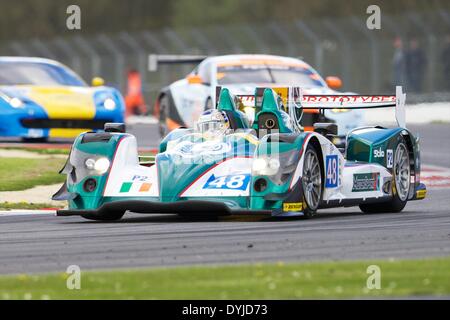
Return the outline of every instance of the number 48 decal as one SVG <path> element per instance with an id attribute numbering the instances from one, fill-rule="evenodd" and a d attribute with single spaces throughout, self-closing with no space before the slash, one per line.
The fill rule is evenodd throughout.
<path id="1" fill-rule="evenodd" d="M 246 190 L 250 180 L 250 175 L 246 174 L 236 175 L 221 176 L 217 177 L 213 175 L 209 178 L 203 187 L 203 189 L 223 189 L 242 190 Z"/>
<path id="2" fill-rule="evenodd" d="M 338 156 L 336 155 L 329 155 L 327 156 L 326 157 L 326 180 L 325 187 L 328 188 L 334 188 L 338 186 L 339 175 L 339 171 Z"/>

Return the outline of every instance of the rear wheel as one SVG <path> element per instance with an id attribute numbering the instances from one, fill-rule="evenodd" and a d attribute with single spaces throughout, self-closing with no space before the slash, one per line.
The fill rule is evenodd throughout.
<path id="1" fill-rule="evenodd" d="M 159 129 L 160 137 L 163 138 L 167 135 L 169 130 L 168 129 L 166 121 L 168 115 L 169 105 L 169 101 L 168 97 L 165 95 L 160 99 L 159 104 Z"/>
<path id="2" fill-rule="evenodd" d="M 409 152 L 403 139 L 397 146 L 395 150 L 394 157 L 392 190 L 393 198 L 388 202 L 373 204 L 362 204 L 359 206 L 362 211 L 366 213 L 385 213 L 390 212 L 394 213 L 402 211 L 406 205 L 410 187 L 410 165 Z"/>
<path id="3" fill-rule="evenodd" d="M 322 174 L 320 166 L 319 158 L 316 151 L 313 146 L 309 145 L 305 153 L 304 160 L 302 180 L 303 194 L 306 204 L 306 206 L 303 210 L 305 217 L 309 218 L 313 216 L 316 212 L 322 199 Z"/>
<path id="4" fill-rule="evenodd" d="M 82 217 L 89 220 L 102 221 L 111 221 L 120 220 L 123 216 L 125 213 L 125 211 L 104 211 L 106 212 L 101 212 L 97 214 L 86 214 L 82 215 Z"/>

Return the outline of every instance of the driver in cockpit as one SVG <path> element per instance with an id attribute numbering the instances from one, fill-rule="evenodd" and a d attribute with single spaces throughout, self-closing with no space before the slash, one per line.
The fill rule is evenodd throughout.
<path id="1" fill-rule="evenodd" d="M 205 135 L 213 137 L 220 136 L 230 133 L 231 130 L 229 120 L 225 112 L 215 109 L 211 109 L 205 111 L 199 118 L 195 125 L 196 127 L 196 131 Z"/>

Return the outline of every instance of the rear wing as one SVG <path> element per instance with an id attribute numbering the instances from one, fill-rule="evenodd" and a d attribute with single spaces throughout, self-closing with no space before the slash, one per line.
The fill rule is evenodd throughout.
<path id="1" fill-rule="evenodd" d="M 402 90 L 402 86 L 396 86 L 396 95 L 347 95 L 343 94 L 331 95 L 313 95 L 305 94 L 301 87 L 285 87 L 271 88 L 281 99 L 284 107 L 284 111 L 288 112 L 295 124 L 299 125 L 302 112 L 323 112 L 323 110 L 344 109 L 348 110 L 386 108 L 392 107 L 395 108 L 395 115 L 397 123 L 399 127 L 406 128 L 405 103 L 406 95 Z M 237 95 L 236 98 L 246 107 L 252 107 L 256 109 L 261 108 L 264 91 L 268 88 L 256 88 L 254 95 Z M 218 104 L 218 99 L 221 89 L 220 85 L 216 89 L 216 101 Z"/>
<path id="2" fill-rule="evenodd" d="M 351 110 L 385 108 L 394 107 L 396 120 L 399 127 L 406 128 L 406 122 L 405 107 L 406 95 L 402 90 L 402 86 L 396 86 L 396 95 L 346 95 L 342 94 L 338 95 L 313 95 L 303 94 L 303 89 L 298 87 L 282 88 L 274 88 L 274 90 L 282 99 L 288 109 L 295 108 L 299 108 L 305 110 L 310 110 L 315 109 L 322 110 L 345 109 Z"/>
<path id="3" fill-rule="evenodd" d="M 148 70 L 152 72 L 157 71 L 160 64 L 198 64 L 204 60 L 209 56 L 201 55 L 164 55 L 152 54 L 148 56 Z"/>

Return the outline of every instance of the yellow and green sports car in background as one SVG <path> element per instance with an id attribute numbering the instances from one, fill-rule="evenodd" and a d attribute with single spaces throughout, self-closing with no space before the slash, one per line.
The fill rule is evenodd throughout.
<path id="1" fill-rule="evenodd" d="M 56 138 L 72 138 L 85 131 L 103 129 L 105 122 L 123 122 L 125 109 L 124 101 L 120 92 L 113 88 L 103 86 L 103 80 L 99 78 L 93 78 L 93 87 L 89 87 L 76 73 L 65 66 L 55 61 L 41 58 L 17 57 L 0 57 L 0 137 L 19 137 L 26 140 Z"/>

